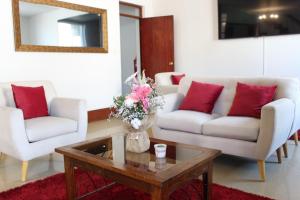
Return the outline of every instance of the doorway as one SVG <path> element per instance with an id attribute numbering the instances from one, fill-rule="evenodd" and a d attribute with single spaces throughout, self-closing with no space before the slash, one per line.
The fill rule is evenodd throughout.
<path id="1" fill-rule="evenodd" d="M 121 49 L 122 87 L 122 94 L 124 95 L 129 93 L 130 89 L 128 85 L 124 84 L 125 80 L 131 75 L 136 72 L 140 72 L 145 69 L 146 76 L 154 79 L 156 73 L 165 72 L 170 72 L 174 71 L 175 62 L 174 61 L 174 16 L 166 16 L 143 18 L 142 7 L 138 5 L 124 2 L 120 2 L 120 27 Z"/>
<path id="2" fill-rule="evenodd" d="M 121 49 L 121 57 L 122 79 L 122 95 L 126 95 L 131 91 L 128 85 L 124 84 L 125 80 L 131 75 L 136 72 L 141 72 L 140 38 L 140 18 L 142 18 L 142 8 L 141 6 L 124 2 L 120 2 L 120 27 Z"/>

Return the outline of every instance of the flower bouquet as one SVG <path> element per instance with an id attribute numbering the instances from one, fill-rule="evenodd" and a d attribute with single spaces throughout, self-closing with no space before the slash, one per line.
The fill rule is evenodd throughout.
<path id="1" fill-rule="evenodd" d="M 164 103 L 163 99 L 159 93 L 157 89 L 156 85 L 152 79 L 146 77 L 144 72 L 140 76 L 137 72 L 131 76 L 127 79 L 125 83 L 129 85 L 131 89 L 131 93 L 125 96 L 114 97 L 113 113 L 112 111 L 111 116 L 123 121 L 127 131 L 126 142 L 126 149 L 129 151 L 139 153 L 144 152 L 148 150 L 150 146 L 150 142 L 148 134 L 146 130 L 151 126 L 153 121 L 153 117 L 157 110 L 157 109 L 162 107 Z"/>

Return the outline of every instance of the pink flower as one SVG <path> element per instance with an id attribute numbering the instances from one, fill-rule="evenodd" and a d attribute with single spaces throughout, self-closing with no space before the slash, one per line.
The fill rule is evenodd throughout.
<path id="1" fill-rule="evenodd" d="M 132 93 L 127 96 L 126 99 L 131 99 L 134 103 L 141 102 L 143 106 L 143 109 L 146 113 L 149 108 L 150 104 L 148 96 L 150 95 L 153 90 L 148 84 L 141 85 L 135 84 L 132 87 Z"/>
<path id="2" fill-rule="evenodd" d="M 126 99 L 130 99 L 135 103 L 137 103 L 140 99 L 138 98 L 140 97 L 135 94 L 137 93 L 133 93 L 129 94 L 126 98 Z"/>
<path id="3" fill-rule="evenodd" d="M 146 113 L 149 108 L 149 103 L 150 105 L 149 98 L 146 98 L 141 100 L 143 105 L 143 109 Z"/>
<path id="4" fill-rule="evenodd" d="M 134 94 L 141 100 L 146 98 L 151 94 L 152 90 L 152 88 L 147 84 L 143 84 L 145 85 L 133 85 L 132 92 L 132 94 Z"/>

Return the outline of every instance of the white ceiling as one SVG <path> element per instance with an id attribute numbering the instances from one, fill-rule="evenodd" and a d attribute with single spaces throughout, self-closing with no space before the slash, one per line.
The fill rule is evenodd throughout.
<path id="1" fill-rule="evenodd" d="M 23 16 L 28 17 L 36 15 L 42 13 L 51 11 L 57 9 L 57 7 L 50 6 L 44 5 L 40 5 L 31 3 L 23 2 L 20 1 L 19 7 L 20 9 L 20 15 Z"/>

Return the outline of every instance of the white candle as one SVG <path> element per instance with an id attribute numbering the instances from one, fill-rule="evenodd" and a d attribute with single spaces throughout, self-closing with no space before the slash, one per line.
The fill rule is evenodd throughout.
<path id="1" fill-rule="evenodd" d="M 112 143 L 113 157 L 113 161 L 117 162 L 118 163 L 124 164 L 125 162 L 125 141 L 124 143 L 125 138 L 124 134 L 120 133 L 118 134 L 114 134 L 112 137 Z"/>

